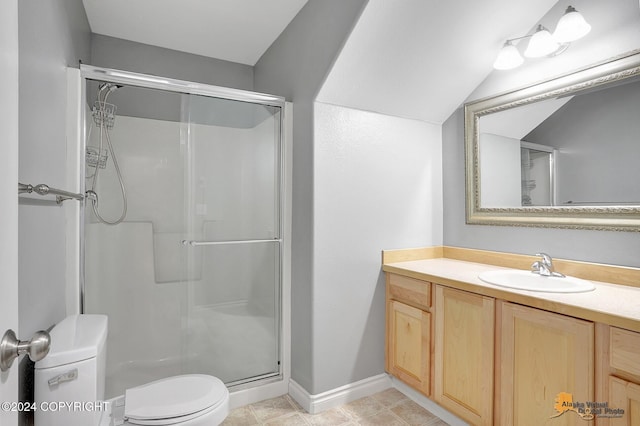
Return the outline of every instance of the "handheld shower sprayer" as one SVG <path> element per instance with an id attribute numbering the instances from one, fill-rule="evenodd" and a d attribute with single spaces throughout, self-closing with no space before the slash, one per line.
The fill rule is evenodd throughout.
<path id="1" fill-rule="evenodd" d="M 108 82 L 104 82 L 106 83 L 102 83 L 99 87 L 98 94 L 98 98 L 100 98 L 100 96 L 104 90 L 108 90 L 107 94 L 109 94 L 120 88 L 124 87 L 123 86 Z"/>
<path id="2" fill-rule="evenodd" d="M 97 99 L 94 105 L 93 112 L 93 121 L 100 131 L 99 136 L 99 146 L 96 154 L 96 159 L 95 163 L 89 162 L 89 165 L 95 165 L 95 169 L 91 183 L 91 187 L 86 191 L 87 199 L 91 201 L 93 211 L 98 220 L 103 223 L 109 225 L 115 225 L 120 223 L 124 220 L 127 210 L 127 202 L 126 191 L 122 176 L 110 137 L 109 131 L 114 125 L 116 105 L 106 103 L 109 95 L 123 86 L 108 82 L 100 83 L 97 93 Z M 103 218 L 98 210 L 97 182 L 100 168 L 105 168 L 107 159 L 106 150 L 102 149 L 106 138 L 108 152 L 110 153 L 120 186 L 123 202 L 123 206 L 121 216 L 116 221 L 109 221 Z M 87 148 L 87 155 L 94 154 Z M 101 158 L 104 157 L 104 164 Z"/>

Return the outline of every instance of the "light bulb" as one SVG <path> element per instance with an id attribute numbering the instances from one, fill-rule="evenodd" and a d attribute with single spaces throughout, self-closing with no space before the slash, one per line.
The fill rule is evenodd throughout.
<path id="1" fill-rule="evenodd" d="M 591 27 L 577 10 L 571 6 L 569 6 L 559 21 L 553 36 L 556 41 L 560 43 L 568 43 L 579 39 L 586 35 L 590 31 Z"/>

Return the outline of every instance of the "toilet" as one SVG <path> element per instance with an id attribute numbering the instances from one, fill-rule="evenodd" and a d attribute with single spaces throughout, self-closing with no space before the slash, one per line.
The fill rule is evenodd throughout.
<path id="1" fill-rule="evenodd" d="M 34 381 L 34 397 L 36 410 L 34 416 L 35 426 L 128 426 L 139 425 L 212 426 L 221 424 L 229 413 L 229 392 L 221 380 L 212 376 L 200 374 L 192 374 L 169 377 L 126 390 L 124 395 L 104 401 L 106 363 L 106 342 L 108 323 L 106 315 L 73 315 L 66 318 L 51 330 L 51 346 L 47 356 L 35 364 Z"/>

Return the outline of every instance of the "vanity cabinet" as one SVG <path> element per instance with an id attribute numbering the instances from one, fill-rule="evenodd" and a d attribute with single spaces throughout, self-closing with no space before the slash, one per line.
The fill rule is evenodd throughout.
<path id="1" fill-rule="evenodd" d="M 640 314 L 637 303 L 640 292 L 640 268 L 595 264 L 565 260 L 558 263 L 563 273 L 595 281 L 595 291 L 575 294 L 525 291 L 487 284 L 478 276 L 497 267 L 525 270 L 536 257 L 440 246 L 383 252 L 383 269 L 387 275 L 387 371 L 422 392 L 439 405 L 472 425 L 530 426 L 547 425 L 640 426 Z"/>
<path id="2" fill-rule="evenodd" d="M 434 389 L 434 399 L 442 406 L 474 425 L 492 425 L 493 402 L 494 322 L 495 299 L 443 286 L 436 285 L 434 314 L 435 318 Z"/>
<path id="3" fill-rule="evenodd" d="M 427 282 L 393 274 L 387 274 L 387 334 L 386 370 L 391 374 L 427 396 L 430 396 L 431 380 L 431 315 L 429 311 L 431 306 L 431 285 Z"/>
<path id="4" fill-rule="evenodd" d="M 387 277 L 387 324 L 386 371 L 411 386 L 472 425 L 524 426 L 550 424 L 557 425 L 585 425 L 586 421 L 575 412 L 566 412 L 556 417 L 556 399 L 560 393 L 572 394 L 573 401 L 585 403 L 599 400 L 595 394 L 596 372 L 595 324 L 589 321 L 525 306 L 441 284 L 389 273 Z M 640 334 L 598 324 L 601 342 L 608 341 L 606 369 L 600 355 L 598 368 L 606 374 L 606 394 L 611 406 L 625 406 L 632 416 L 624 418 L 627 423 L 601 423 L 602 419 L 596 419 L 596 426 L 640 425 Z"/>
<path id="5" fill-rule="evenodd" d="M 547 424 L 549 418 L 558 413 L 554 410 L 557 395 L 562 392 L 572 394 L 574 401 L 594 401 L 594 324 L 591 322 L 502 301 L 498 304 L 497 329 L 499 333 L 496 363 L 497 374 L 495 395 L 497 405 L 496 424 L 506 426 Z M 567 412 L 554 419 L 553 425 L 581 425 L 586 422 L 573 412 Z"/>
<path id="6" fill-rule="evenodd" d="M 603 354 L 603 365 L 601 382 L 604 387 L 601 391 L 598 400 L 608 402 L 611 417 L 603 417 L 598 419 L 597 426 L 631 426 L 640 425 L 640 333 L 635 332 L 615 327 L 603 326 L 602 345 L 598 352 Z"/>

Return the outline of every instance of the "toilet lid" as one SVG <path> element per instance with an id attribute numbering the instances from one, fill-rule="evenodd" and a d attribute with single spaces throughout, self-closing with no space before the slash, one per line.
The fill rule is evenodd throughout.
<path id="1" fill-rule="evenodd" d="M 171 377 L 152 382 L 148 384 L 129 389 L 125 392 L 125 411 L 124 416 L 132 423 L 137 420 L 148 421 L 167 419 L 188 416 L 215 406 L 228 397 L 228 391 L 223 382 L 214 376 L 194 374 Z"/>

